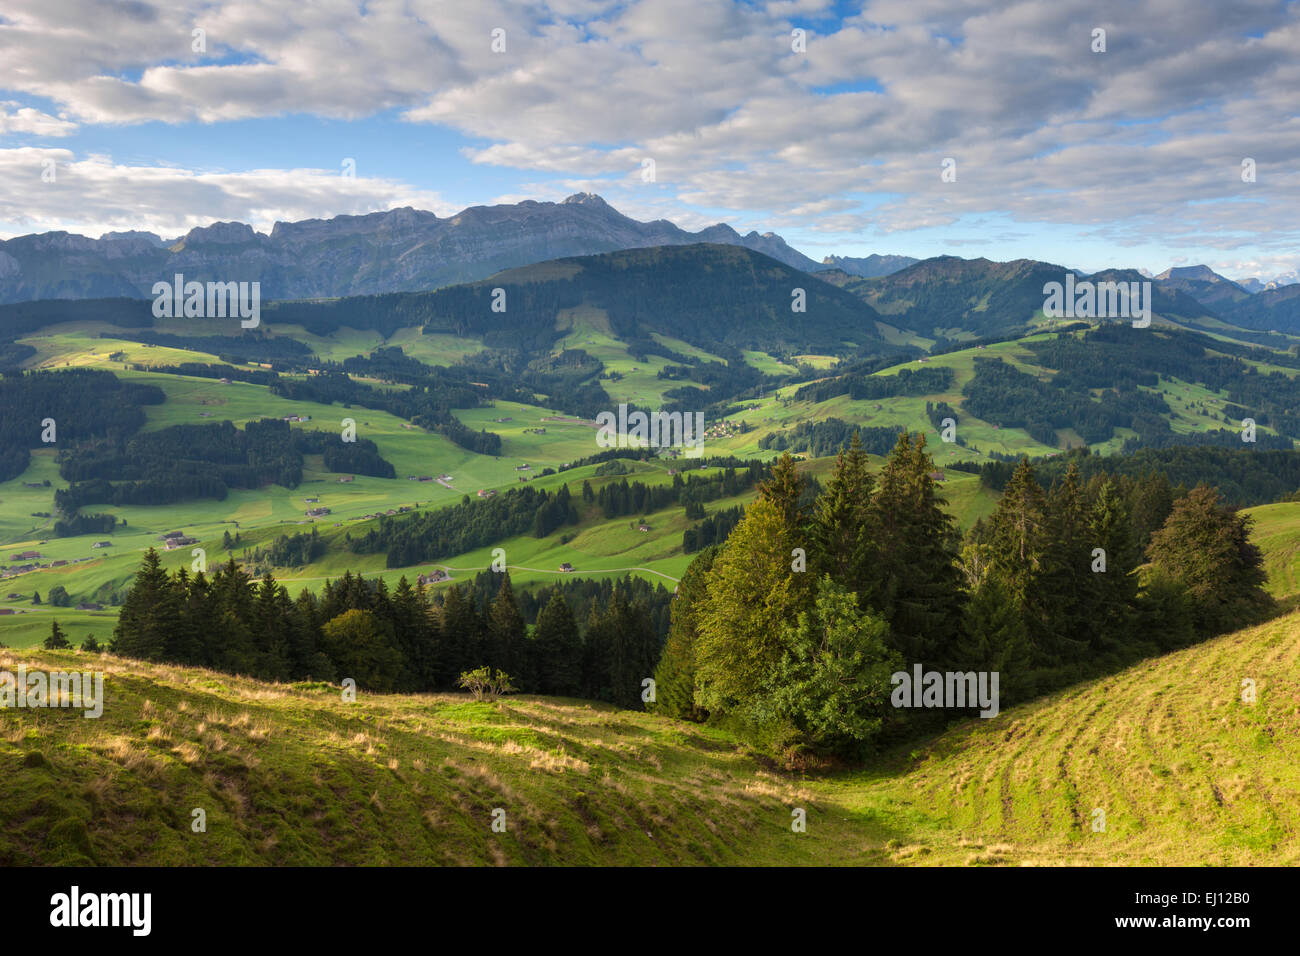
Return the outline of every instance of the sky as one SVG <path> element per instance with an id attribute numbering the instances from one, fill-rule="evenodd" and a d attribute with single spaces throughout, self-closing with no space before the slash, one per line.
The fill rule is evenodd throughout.
<path id="1" fill-rule="evenodd" d="M 59 229 L 90 236 L 140 228 L 170 238 L 211 222 L 239 220 L 267 233 L 276 222 L 415 206 L 445 217 L 469 206 L 594 192 L 634 219 L 666 219 L 693 231 L 718 222 L 780 235 L 809 256 L 888 254 L 1040 259 L 1088 271 L 1206 264 L 1232 278 L 1300 275 L 1300 3 L 1295 0 L 867 0 L 528 0 L 165 0 L 5 0 L 0 7 L 0 238 Z"/>

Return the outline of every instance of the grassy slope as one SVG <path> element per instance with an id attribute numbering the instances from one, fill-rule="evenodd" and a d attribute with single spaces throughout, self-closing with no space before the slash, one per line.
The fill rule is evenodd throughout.
<path id="1" fill-rule="evenodd" d="M 1300 691 L 1300 614 L 1294 613 L 1265 625 L 1228 635 L 1009 711 L 996 718 L 960 726 L 884 772 L 844 776 L 829 786 L 854 813 L 905 832 L 892 856 L 902 862 L 1109 865 L 1295 865 L 1300 862 L 1300 711 L 1295 704 Z M 1241 681 L 1248 676 L 1257 682 L 1259 700 L 1252 706 L 1240 701 Z M 1092 833 L 1093 810 L 1106 812 L 1106 832 Z"/>
<path id="2" fill-rule="evenodd" d="M 1245 510 L 1254 520 L 1251 538 L 1263 550 L 1265 570 L 1268 574 L 1268 590 L 1278 599 L 1300 594 L 1300 502 L 1288 502 L 1261 506 Z"/>
<path id="3" fill-rule="evenodd" d="M 356 704 L 343 703 L 336 689 L 261 684 L 199 670 L 149 666 L 105 658 L 105 715 L 96 721 L 65 711 L 0 711 L 0 863 L 200 864 L 818 863 L 828 848 L 847 861 L 858 843 L 853 823 L 799 785 L 758 769 L 731 741 L 709 729 L 581 702 L 534 698 L 475 704 L 458 695 L 361 697 Z M 88 665 L 84 654 L 7 654 L 0 665 L 14 668 L 18 659 L 62 669 Z M 789 831 L 794 806 L 806 808 L 815 841 Z M 189 828 L 194 807 L 207 813 L 207 833 L 195 834 Z M 493 809 L 506 810 L 506 833 L 491 832 Z"/>
<path id="4" fill-rule="evenodd" d="M 1268 624 L 1220 638 L 953 730 L 870 771 L 798 779 L 766 771 L 720 731 L 583 702 L 527 697 L 477 704 L 457 695 L 369 696 L 344 704 L 336 688 L 267 685 L 200 670 L 147 665 L 65 652 L 0 652 L 0 667 L 103 668 L 107 706 L 98 721 L 65 711 L 0 710 L 0 862 L 135 864 L 585 864 L 1300 864 L 1300 714 L 1299 613 Z M 1244 705 L 1237 691 L 1244 676 L 1258 681 L 1259 702 Z M 807 833 L 790 831 L 791 810 L 807 810 Z M 206 810 L 208 833 L 190 832 L 191 811 Z M 506 809 L 507 832 L 491 833 L 492 810 Z M 1091 832 L 1093 808 L 1106 810 L 1106 832 Z"/>
<path id="5" fill-rule="evenodd" d="M 867 427 L 891 426 L 927 433 L 938 465 L 948 460 L 984 460 L 987 452 L 1036 456 L 1055 454 L 1063 447 L 1083 443 L 1072 430 L 1058 430 L 1058 447 L 1043 445 L 1018 428 L 999 428 L 964 411 L 962 388 L 974 378 L 977 357 L 998 357 L 1021 370 L 1045 379 L 1056 373 L 1033 363 L 1034 354 L 1024 347 L 1024 342 L 1043 341 L 1051 336 L 1040 333 L 1026 338 L 951 352 L 885 369 L 876 376 L 895 376 L 902 368 L 947 367 L 955 371 L 953 384 L 948 391 L 921 396 L 852 401 L 845 394 L 823 402 L 795 401 L 792 396 L 800 386 L 786 386 L 757 401 L 745 401 L 745 409 L 730 416 L 730 420 L 749 423 L 753 431 L 714 442 L 710 448 L 743 456 L 759 453 L 759 441 L 767 434 L 790 428 L 799 423 L 835 417 Z M 1240 428 L 1240 421 L 1225 421 L 1223 407 L 1227 401 L 1227 393 L 1177 379 L 1161 379 L 1159 386 L 1143 389 L 1163 396 L 1171 408 L 1170 425 L 1175 433 L 1187 434 L 1225 428 L 1231 430 Z M 941 445 L 938 433 L 925 414 L 926 402 L 946 401 L 959 411 L 957 433 L 966 447 Z M 1102 455 L 1117 452 L 1125 439 L 1134 436 L 1130 429 L 1118 429 L 1115 438 L 1091 447 Z M 1297 370 L 1253 362 L 1262 374 L 1275 371 L 1294 376 Z M 1261 426 L 1259 432 L 1274 434 L 1271 429 Z"/>

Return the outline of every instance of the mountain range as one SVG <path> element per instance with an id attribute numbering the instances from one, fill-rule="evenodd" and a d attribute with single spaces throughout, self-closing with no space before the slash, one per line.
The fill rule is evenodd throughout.
<path id="1" fill-rule="evenodd" d="M 911 256 L 873 254 L 864 258 L 835 256 L 835 255 L 826 256 L 823 260 L 823 265 L 843 271 L 847 274 L 864 278 L 873 278 L 888 275 L 921 261 Z"/>
<path id="2" fill-rule="evenodd" d="M 666 220 L 642 222 L 620 213 L 598 195 L 580 192 L 558 203 L 533 201 L 468 208 L 449 218 L 407 207 L 363 215 L 277 223 L 268 236 L 238 221 L 215 223 L 170 240 L 141 231 L 111 232 L 95 239 L 59 231 L 0 240 L 0 304 L 54 299 L 151 298 L 154 284 L 182 273 L 187 281 L 260 281 L 263 301 L 332 298 L 426 291 L 479 281 L 503 272 L 553 260 L 656 247 L 738 246 L 853 293 L 890 320 L 927 336 L 949 337 L 957 333 L 998 334 L 1029 321 L 1042 303 L 1042 283 L 1059 279 L 1065 268 L 1026 259 L 1007 263 L 943 256 L 922 260 L 903 255 L 827 256 L 819 264 L 773 233 L 741 233 L 722 223 L 691 233 Z M 1202 326 L 1215 319 L 1256 331 L 1300 332 L 1300 286 L 1285 275 L 1272 282 L 1229 280 L 1203 265 L 1171 268 L 1153 278 L 1157 313 Z M 1128 269 L 1123 276 L 1140 280 L 1146 276 Z M 1097 277 L 1119 277 L 1113 270 Z"/>
<path id="3" fill-rule="evenodd" d="M 173 242 L 145 232 L 111 232 L 96 240 L 62 231 L 22 236 L 0 242 L 0 303 L 58 298 L 151 297 L 154 283 L 180 272 L 191 281 L 260 281 L 263 299 L 299 299 L 427 290 L 481 279 L 501 271 L 547 260 L 637 248 L 705 243 L 742 246 L 807 272 L 819 266 L 773 233 L 742 235 L 723 223 L 692 233 L 664 220 L 641 222 L 621 214 L 596 194 L 578 193 L 559 203 L 530 201 L 492 206 L 473 206 L 449 218 L 407 207 L 366 215 L 277 223 L 268 236 L 246 224 L 227 221 L 195 229 Z"/>

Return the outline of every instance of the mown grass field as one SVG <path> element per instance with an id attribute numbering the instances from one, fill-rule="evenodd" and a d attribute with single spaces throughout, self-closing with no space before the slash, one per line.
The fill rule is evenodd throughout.
<path id="1" fill-rule="evenodd" d="M 970 721 L 876 772 L 845 775 L 825 785 L 852 813 L 900 832 L 890 858 L 903 863 L 940 864 L 1204 866 L 1208 865 L 1298 865 L 1300 851 L 1300 614 L 1292 613 L 1265 625 L 1218 638 L 1008 711 L 988 721 Z M 1242 680 L 1256 681 L 1257 702 L 1242 701 Z M 1104 812 L 1105 832 L 1092 830 L 1098 808 Z"/>
<path id="2" fill-rule="evenodd" d="M 767 769 L 719 729 L 579 701 L 531 697 L 476 703 L 461 695 L 366 695 L 351 704 L 326 685 L 269 685 L 196 669 L 157 666 L 72 652 L 0 651 L 0 667 L 103 671 L 106 704 L 99 720 L 66 710 L 0 710 L 0 864 L 203 865 L 546 865 L 1295 865 L 1300 863 L 1300 613 L 1219 638 L 982 720 L 972 720 L 885 758 L 870 770 L 795 776 Z M 1257 681 L 1257 702 L 1243 703 L 1239 689 L 1245 676 Z M 807 832 L 792 831 L 792 812 L 806 812 Z M 206 812 L 206 833 L 192 831 L 195 808 Z M 493 811 L 505 810 L 505 832 L 492 832 Z M 1105 831 L 1092 830 L 1097 809 L 1105 811 Z"/>

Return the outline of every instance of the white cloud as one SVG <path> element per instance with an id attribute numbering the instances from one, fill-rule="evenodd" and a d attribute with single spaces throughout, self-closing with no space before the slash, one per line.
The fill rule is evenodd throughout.
<path id="1" fill-rule="evenodd" d="M 1268 0 L 1227 0 L 1202 6 L 1175 0 L 1061 0 L 990 5 L 982 0 L 871 0 L 841 23 L 826 0 L 741 3 L 724 0 L 481 0 L 342 0 L 305 4 L 226 0 L 183 0 L 163 6 L 83 0 L 8 0 L 0 33 L 0 87 L 45 99 L 60 118 L 34 111 L 0 112 L 0 133 L 58 136 L 85 124 L 220 122 L 297 112 L 348 119 L 393 110 L 409 122 L 445 125 L 489 144 L 465 151 L 474 163 L 598 184 L 620 208 L 661 210 L 679 222 L 714 221 L 701 210 L 729 210 L 731 219 L 834 235 L 897 234 L 996 211 L 1016 221 L 1078 229 L 1118 246 L 1155 239 L 1226 250 L 1252 245 L 1283 255 L 1296 246 L 1300 142 L 1293 99 L 1300 82 L 1300 9 Z M 309 172 L 264 171 L 223 179 L 161 174 L 178 210 L 187 201 L 206 203 L 201 214 L 242 218 L 238 204 L 255 199 L 262 219 L 272 210 L 346 211 L 402 193 L 402 184 L 373 181 L 349 201 Z M 76 205 L 47 207 L 0 187 L 5 221 L 74 221 Z M 107 190 L 84 196 L 80 207 L 100 223 L 117 222 L 134 208 Z M 793 20 L 811 23 L 806 54 L 789 48 Z M 1259 180 L 1246 189 L 1237 172 L 1243 155 L 1258 159 Z M 657 189 L 638 189 L 640 160 L 656 162 Z M 945 155 L 958 159 L 958 182 L 941 183 L 938 163 Z M 1091 52 L 1091 32 L 1099 25 L 1107 30 L 1107 52 Z M 491 52 L 490 30 L 506 29 L 506 53 Z M 191 50 L 193 28 L 206 30 L 207 52 Z M 819 96 L 817 89 L 842 85 L 858 91 Z"/>
<path id="2" fill-rule="evenodd" d="M 214 173 L 167 167 L 122 165 L 102 155 L 79 159 L 70 151 L 61 149 L 0 149 L 0 237 L 7 238 L 26 233 L 67 230 L 94 237 L 109 231 L 138 229 L 169 237 L 219 221 L 238 220 L 250 223 L 258 232 L 269 232 L 275 222 L 367 213 L 407 205 L 447 215 L 460 210 L 435 193 L 412 189 L 404 184 L 377 178 L 344 178 L 338 170 L 302 169 L 273 169 L 231 173 Z M 41 180 L 46 161 L 54 161 L 54 182 Z"/>
<path id="3" fill-rule="evenodd" d="M 77 124 L 42 112 L 30 107 L 22 107 L 16 102 L 0 102 L 0 135 L 24 134 L 39 137 L 63 137 L 69 135 L 77 129 Z"/>

